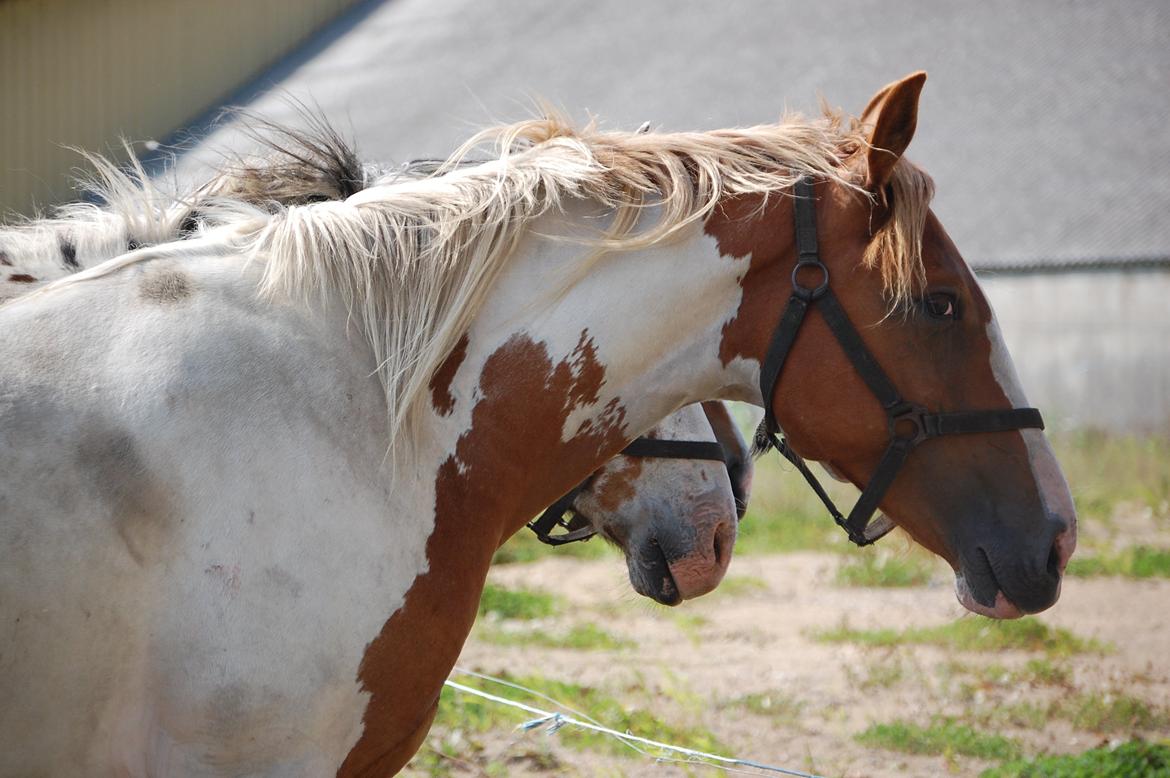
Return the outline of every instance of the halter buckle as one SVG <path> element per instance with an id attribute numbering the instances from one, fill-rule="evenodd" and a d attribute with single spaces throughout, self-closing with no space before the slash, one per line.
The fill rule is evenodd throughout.
<path id="1" fill-rule="evenodd" d="M 905 401 L 887 410 L 888 426 L 891 443 L 913 448 L 931 436 L 926 423 L 928 410 L 923 406 Z"/>

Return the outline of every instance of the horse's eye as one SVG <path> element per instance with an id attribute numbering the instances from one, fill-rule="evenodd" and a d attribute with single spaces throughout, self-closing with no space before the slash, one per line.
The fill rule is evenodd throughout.
<path id="1" fill-rule="evenodd" d="M 950 293 L 938 292 L 929 294 L 922 299 L 922 306 L 929 316 L 938 319 L 946 319 L 953 320 L 958 319 L 958 307 L 956 297 Z"/>

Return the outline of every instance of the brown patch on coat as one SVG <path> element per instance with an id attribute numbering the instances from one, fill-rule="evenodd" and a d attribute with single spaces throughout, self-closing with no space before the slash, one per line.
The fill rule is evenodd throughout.
<path id="1" fill-rule="evenodd" d="M 177 303 L 191 296 L 193 292 L 193 284 L 188 275 L 179 270 L 171 268 L 149 269 L 139 284 L 139 292 L 142 299 L 162 305 L 168 305 Z"/>
<path id="2" fill-rule="evenodd" d="M 439 468 L 436 480 L 435 526 L 427 544 L 428 571 L 415 580 L 401 609 L 394 613 L 366 650 L 357 676 L 370 698 L 363 719 L 364 731 L 339 770 L 339 776 L 381 776 L 394 774 L 414 755 L 433 719 L 442 683 L 454 664 L 473 624 L 490 560 L 500 542 L 624 445 L 624 410 L 615 399 L 606 405 L 598 419 L 583 421 L 570 441 L 562 441 L 563 427 L 572 410 L 596 403 L 605 372 L 585 331 L 570 357 L 553 364 L 545 346 L 517 334 L 487 359 L 479 380 L 480 397 L 472 412 L 472 425 L 459 439 L 454 453 Z"/>
<path id="3" fill-rule="evenodd" d="M 643 462 L 641 457 L 619 456 L 609 461 L 598 473 L 595 479 L 588 488 L 599 508 L 610 512 L 617 511 L 621 505 L 636 496 L 637 482 L 643 471 Z"/>
<path id="4" fill-rule="evenodd" d="M 448 416 L 454 410 L 455 400 L 450 391 L 451 384 L 459 368 L 466 356 L 466 351 L 468 344 L 468 335 L 464 334 L 433 375 L 429 384 L 432 398 L 432 405 L 441 416 Z"/>
<path id="5" fill-rule="evenodd" d="M 31 275 L 25 274 L 13 274 L 9 276 L 9 281 L 15 283 L 34 283 L 38 280 Z"/>

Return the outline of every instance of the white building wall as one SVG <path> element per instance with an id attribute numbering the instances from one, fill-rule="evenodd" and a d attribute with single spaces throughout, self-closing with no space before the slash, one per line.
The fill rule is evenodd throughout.
<path id="1" fill-rule="evenodd" d="M 1041 408 L 1050 428 L 1093 427 L 1111 431 L 1170 434 L 1170 270 L 1096 271 L 982 277 L 981 282 L 995 309 L 1030 402 Z"/>

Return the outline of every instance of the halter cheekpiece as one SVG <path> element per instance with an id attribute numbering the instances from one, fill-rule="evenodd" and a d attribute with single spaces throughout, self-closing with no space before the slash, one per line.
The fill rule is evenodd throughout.
<path id="1" fill-rule="evenodd" d="M 1041 413 L 1033 407 L 934 413 L 903 398 L 867 348 L 830 287 L 830 272 L 819 256 L 813 186 L 809 178 L 801 178 L 794 187 L 795 232 L 797 261 L 792 273 L 792 292 L 782 314 L 760 370 L 760 388 L 766 413 L 756 433 L 757 449 L 774 448 L 796 467 L 852 542 L 861 547 L 873 543 L 896 526 L 887 516 L 872 517 L 910 452 L 924 441 L 946 435 L 1001 432 L 1032 428 L 1044 429 Z M 856 371 L 882 405 L 886 415 L 890 440 L 873 474 L 847 517 L 840 512 L 803 459 L 782 436 L 773 412 L 772 402 L 783 367 L 805 317 L 811 307 L 817 308 Z M 815 286 L 804 286 L 799 279 L 801 275 L 814 276 Z"/>

